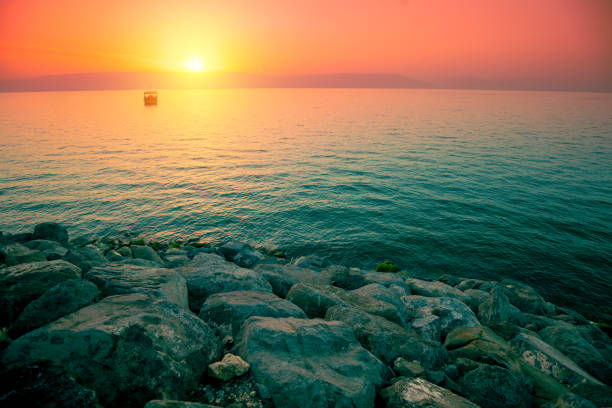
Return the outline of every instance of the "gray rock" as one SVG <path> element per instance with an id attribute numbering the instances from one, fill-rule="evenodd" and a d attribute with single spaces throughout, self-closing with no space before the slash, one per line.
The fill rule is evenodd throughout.
<path id="1" fill-rule="evenodd" d="M 63 244 L 68 244 L 68 233 L 66 229 L 60 225 L 56 223 L 51 222 L 47 222 L 36 225 L 33 232 L 32 239 L 40 239 L 56 241 Z"/>
<path id="2" fill-rule="evenodd" d="M 412 294 L 417 295 L 431 297 L 445 297 L 458 299 L 466 304 L 470 302 L 469 296 L 457 289 L 442 282 L 438 281 L 431 282 L 417 279 L 407 279 L 406 282 L 410 287 Z"/>
<path id="3" fill-rule="evenodd" d="M 70 245 L 70 246 L 77 247 L 83 247 L 91 244 L 96 240 L 92 238 L 84 236 L 80 236 L 69 241 Z"/>
<path id="4" fill-rule="evenodd" d="M 319 273 L 312 270 L 291 265 L 265 264 L 259 264 L 255 266 L 255 270 L 260 273 L 271 285 L 274 293 L 278 296 L 285 298 L 293 285 L 300 282 L 307 282 L 311 283 L 316 282 L 318 274 Z"/>
<path id="5" fill-rule="evenodd" d="M 407 295 L 403 287 L 395 285 L 386 286 L 375 283 L 366 285 L 352 291 L 351 293 L 354 294 L 365 297 L 369 297 L 375 299 L 386 302 L 393 305 L 398 311 L 402 320 L 402 326 L 408 326 L 405 317 L 407 312 L 402 301 Z"/>
<path id="6" fill-rule="evenodd" d="M 612 384 L 612 364 L 604 358 L 597 349 L 582 337 L 580 330 L 572 326 L 557 326 L 543 329 L 538 333 L 543 340 L 559 350 L 595 377 L 607 384 Z"/>
<path id="7" fill-rule="evenodd" d="M 384 389 L 380 392 L 381 397 L 385 400 L 387 408 L 479 408 L 477 405 L 443 388 L 431 383 L 424 379 L 420 378 L 402 378 L 391 386 Z"/>
<path id="8" fill-rule="evenodd" d="M 117 248 L 116 252 L 123 257 L 128 258 L 132 258 L 133 256 L 131 248 L 128 246 L 123 246 L 118 248 Z"/>
<path id="9" fill-rule="evenodd" d="M 33 239 L 33 234 L 30 232 L 21 232 L 23 233 L 9 234 L 6 236 L 6 240 L 19 243 L 24 243 Z"/>
<path id="10" fill-rule="evenodd" d="M 121 260 L 114 262 L 115 264 L 128 265 L 132 265 L 151 268 L 160 268 L 164 266 L 156 262 L 149 260 L 133 258 L 125 258 Z"/>
<path id="11" fill-rule="evenodd" d="M 319 271 L 326 266 L 327 266 L 327 262 L 320 257 L 315 255 L 305 255 L 307 256 L 302 256 L 296 259 L 292 264 L 297 267 L 315 270 Z"/>
<path id="12" fill-rule="evenodd" d="M 5 245 L 0 246 L 0 261 L 5 263 L 10 266 L 26 263 L 46 261 L 47 259 L 42 251 L 33 250 L 19 243 L 10 243 Z"/>
<path id="13" fill-rule="evenodd" d="M 485 292 L 489 292 L 492 288 L 498 286 L 498 282 L 487 281 L 475 279 L 465 279 L 454 287 L 462 291 L 466 291 L 470 289 L 476 289 L 481 290 Z"/>
<path id="14" fill-rule="evenodd" d="M 337 265 L 333 265 L 324 269 L 317 275 L 317 284 L 331 285 L 339 287 L 347 290 L 351 290 L 359 288 L 365 285 L 365 280 L 363 276 L 360 272 L 352 270 L 345 266 Z"/>
<path id="15" fill-rule="evenodd" d="M 421 377 L 425 375 L 425 370 L 417 360 L 409 361 L 401 357 L 397 357 L 393 362 L 393 369 L 395 373 L 399 376 L 408 377 L 408 378 L 415 377 Z"/>
<path id="16" fill-rule="evenodd" d="M 152 268 L 133 265 L 126 265 L 110 264 L 102 267 L 96 267 L 87 272 L 84 277 L 95 284 L 100 290 L 102 297 L 130 293 L 146 293 L 162 295 L 168 300 L 184 308 L 188 308 L 188 293 L 186 281 L 182 276 L 173 270 L 162 268 Z"/>
<path id="17" fill-rule="evenodd" d="M 0 401 L 3 407 L 8 408 L 43 407 L 49 408 L 54 407 L 79 408 L 99 408 L 95 392 L 80 385 L 62 368 L 50 362 L 43 362 L 5 369 L 0 372 Z"/>
<path id="18" fill-rule="evenodd" d="M 199 312 L 201 305 L 211 294 L 243 290 L 272 291 L 270 284 L 263 278 L 261 274 L 250 269 L 242 268 L 233 263 L 228 262 L 218 255 L 202 253 L 196 255 L 188 265 L 174 269 L 186 278 L 189 294 L 189 304 L 191 309 L 196 312 Z"/>
<path id="19" fill-rule="evenodd" d="M 195 402 L 182 401 L 172 400 L 152 400 L 147 403 L 144 408 L 222 408 L 216 405 L 212 405 Z"/>
<path id="20" fill-rule="evenodd" d="M 407 295 L 411 294 L 410 286 L 406 282 L 405 278 L 401 275 L 393 273 L 375 272 L 363 272 L 364 281 L 364 285 L 375 283 L 380 284 L 384 286 L 398 286 L 404 289 Z"/>
<path id="21" fill-rule="evenodd" d="M 298 306 L 311 318 L 320 317 L 324 317 L 327 310 L 331 307 L 338 304 L 346 305 L 355 307 L 375 315 L 381 316 L 400 325 L 405 324 L 405 317 L 400 309 L 399 311 L 393 304 L 373 298 L 332 286 L 328 285 L 312 285 L 304 283 L 298 283 L 292 287 L 287 295 L 287 299 Z"/>
<path id="22" fill-rule="evenodd" d="M 491 290 L 490 294 L 480 305 L 478 309 L 478 318 L 481 323 L 490 327 L 509 322 L 519 325 L 526 325 L 526 319 L 520 310 L 511 304 L 503 289 L 499 287 L 496 287 Z"/>
<path id="23" fill-rule="evenodd" d="M 98 266 L 106 265 L 108 261 L 99 249 L 89 246 L 87 247 L 79 247 L 70 249 L 63 259 L 79 267 L 84 272 L 86 272 L 93 267 Z"/>
<path id="24" fill-rule="evenodd" d="M 479 306 L 489 295 L 489 293 L 479 289 L 467 289 L 464 293 L 468 296 L 467 305 L 475 312 L 477 312 Z"/>
<path id="25" fill-rule="evenodd" d="M 48 260 L 56 260 L 61 258 L 67 254 L 68 249 L 59 243 L 55 241 L 45 240 L 34 240 L 24 243 L 24 247 L 25 246 L 31 249 L 42 251 Z"/>
<path id="26" fill-rule="evenodd" d="M 559 397 L 557 400 L 543 405 L 541 408 L 597 408 L 595 404 L 575 394 L 569 392 Z"/>
<path id="27" fill-rule="evenodd" d="M 111 296 L 23 336 L 14 341 L 5 351 L 2 357 L 2 363 L 8 366 L 20 366 L 44 360 L 53 362 L 61 366 L 79 383 L 96 391 L 101 404 L 107 406 L 141 407 L 149 400 L 162 397 L 180 399 L 197 385 L 208 364 L 218 358 L 219 346 L 213 331 L 205 323 L 188 311 L 163 299 L 140 293 Z"/>
<path id="28" fill-rule="evenodd" d="M 438 343 L 422 339 L 414 331 L 406 329 L 382 317 L 370 314 L 359 309 L 339 304 L 328 309 L 324 319 L 329 321 L 335 320 L 344 322 L 353 329 L 356 338 L 364 347 L 386 364 L 390 366 L 399 356 L 409 361 L 415 360 L 428 369 L 440 369 L 445 363 L 448 356 L 446 350 Z"/>
<path id="29" fill-rule="evenodd" d="M 81 270 L 76 266 L 64 261 L 58 260 L 22 264 L 0 269 L 0 327 L 4 327 L 8 326 L 10 322 L 14 321 L 17 317 L 29 303 L 39 297 L 46 291 L 57 284 L 69 279 L 81 279 Z"/>
<path id="30" fill-rule="evenodd" d="M 533 382 L 521 374 L 511 370 L 497 366 L 482 364 L 477 368 L 468 372 L 459 379 L 459 384 L 462 389 L 464 394 L 473 402 L 479 405 L 483 408 L 530 408 L 532 405 L 532 399 L 531 395 L 533 388 Z"/>
<path id="31" fill-rule="evenodd" d="M 46 291 L 38 298 L 28 304 L 10 328 L 9 333 L 12 338 L 17 337 L 76 311 L 94 302 L 98 296 L 98 288 L 92 283 L 88 281 L 80 279 L 70 279 L 59 283 Z"/>
<path id="32" fill-rule="evenodd" d="M 442 337 L 442 319 L 436 315 L 430 314 L 412 320 L 410 327 L 418 333 L 422 338 L 427 339 L 434 341 L 440 341 Z"/>
<path id="33" fill-rule="evenodd" d="M 105 255 L 106 259 L 110 262 L 117 262 L 121 261 L 125 258 L 115 250 L 109 250 Z"/>
<path id="34" fill-rule="evenodd" d="M 507 279 L 500 282 L 505 289 L 505 292 L 512 304 L 519 308 L 522 312 L 537 314 L 550 315 L 554 313 L 554 306 L 543 299 L 532 287 L 518 282 Z"/>
<path id="35" fill-rule="evenodd" d="M 190 258 L 186 255 L 166 255 L 165 260 L 165 264 L 170 268 L 174 268 L 188 264 L 190 262 Z"/>
<path id="36" fill-rule="evenodd" d="M 583 381 L 588 381 L 596 383 L 601 383 L 585 371 L 561 352 L 535 336 L 524 333 L 519 333 L 510 343 L 516 353 L 520 355 L 525 361 L 549 375 L 553 377 L 563 384 L 573 385 Z"/>
<path id="37" fill-rule="evenodd" d="M 422 336 L 427 336 L 427 334 L 436 335 L 437 329 L 428 327 L 428 325 L 439 325 L 440 329 L 440 338 L 429 338 L 438 342 L 442 341 L 447 334 L 455 328 L 462 326 L 479 327 L 480 323 L 470 308 L 458 299 L 446 297 L 427 297 L 411 295 L 403 299 L 407 311 L 416 321 L 419 326 L 413 324 L 413 328 L 417 329 Z M 440 319 L 432 319 L 431 316 L 435 316 Z M 426 321 L 418 319 L 428 318 Z"/>
<path id="38" fill-rule="evenodd" d="M 608 407 L 612 406 L 612 388 L 606 385 L 602 385 L 589 382 L 583 382 L 575 385 L 571 387 L 571 392 L 583 397 L 594 403 L 597 407 Z"/>
<path id="39" fill-rule="evenodd" d="M 330 406 L 364 408 L 373 406 L 376 391 L 391 373 L 384 365 L 357 342 L 350 327 L 340 322 L 328 322 L 317 319 L 273 318 L 252 317 L 245 322 L 238 338 L 236 349 L 239 355 L 251 365 L 251 371 L 265 397 L 271 397 L 276 407 L 302 407 L 325 408 Z"/>
<path id="40" fill-rule="evenodd" d="M 240 357 L 229 353 L 224 356 L 222 360 L 217 362 L 211 363 L 208 367 L 208 372 L 209 376 L 219 379 L 223 381 L 227 381 L 235 377 L 245 374 L 249 369 L 250 365 Z"/>
<path id="41" fill-rule="evenodd" d="M 262 260 L 264 256 L 246 243 L 238 242 L 230 242 L 220 247 L 219 252 L 224 256 L 226 260 L 233 262 L 242 267 L 249 268 L 256 264 L 261 258 Z"/>
<path id="42" fill-rule="evenodd" d="M 154 262 L 160 265 L 165 264 L 161 258 L 154 249 L 148 246 L 132 245 L 131 250 L 134 258 L 138 259 L 142 259 Z"/>
<path id="43" fill-rule="evenodd" d="M 305 313 L 296 305 L 269 292 L 253 291 L 236 291 L 214 294 L 207 298 L 200 310 L 199 317 L 212 325 L 220 327 L 225 326 L 229 327 L 229 333 L 224 333 L 235 336 L 246 319 L 252 316 L 271 317 L 287 317 L 306 318 Z"/>

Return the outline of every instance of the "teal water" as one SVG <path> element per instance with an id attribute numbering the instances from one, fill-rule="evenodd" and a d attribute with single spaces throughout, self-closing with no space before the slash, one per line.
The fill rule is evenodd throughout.
<path id="1" fill-rule="evenodd" d="M 38 222 L 52 220 L 68 225 L 71 235 L 101 235 L 114 230 L 129 229 L 152 239 L 197 238 L 217 242 L 237 239 L 256 244 L 284 247 L 290 256 L 315 253 L 336 263 L 370 267 L 387 258 L 408 271 L 442 271 L 461 276 L 499 279 L 507 276 L 533 285 L 549 300 L 577 308 L 593 318 L 610 319 L 612 301 L 612 94 L 478 91 L 374 90 L 234 90 L 160 91 L 159 107 L 143 107 L 141 91 L 25 93 L 0 94 L 0 230 L 15 232 L 29 230 Z"/>

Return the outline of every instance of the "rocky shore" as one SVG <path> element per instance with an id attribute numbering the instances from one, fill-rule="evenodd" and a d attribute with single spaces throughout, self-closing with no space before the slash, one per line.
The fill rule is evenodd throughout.
<path id="1" fill-rule="evenodd" d="M 515 281 L 487 281 L 444 275 L 429 280 L 382 264 L 379 272 L 326 264 L 313 255 L 289 261 L 281 250 L 256 249 L 235 241 L 215 248 L 200 242 L 150 243 L 126 233 L 69 239 L 68 231 L 58 224 L 38 224 L 31 233 L 0 234 L 0 406 L 7 407 L 363 407 L 498 408 L 503 407 L 584 408 L 612 406 L 612 341 L 600 328 L 577 313 L 546 301 L 533 288 Z"/>

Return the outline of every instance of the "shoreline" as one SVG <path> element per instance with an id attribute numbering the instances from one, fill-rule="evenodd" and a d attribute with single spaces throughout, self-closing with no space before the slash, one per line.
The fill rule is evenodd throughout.
<path id="1" fill-rule="evenodd" d="M 176 400 L 235 407 L 307 406 L 321 400 L 336 405 L 399 407 L 429 401 L 433 406 L 480 407 L 586 407 L 611 405 L 609 385 L 612 381 L 612 342 L 608 326 L 595 324 L 574 311 L 548 302 L 529 286 L 513 280 L 487 281 L 450 275 L 416 276 L 383 262 L 374 271 L 328 264 L 313 254 L 290 260 L 281 248 L 254 248 L 236 241 L 217 246 L 195 240 L 184 242 L 148 242 L 127 232 L 95 239 L 69 237 L 68 230 L 55 223 L 42 223 L 30 233 L 0 236 L 1 351 L 3 383 L 0 398 L 15 406 L 41 398 L 68 406 L 191 406 L 151 400 Z"/>

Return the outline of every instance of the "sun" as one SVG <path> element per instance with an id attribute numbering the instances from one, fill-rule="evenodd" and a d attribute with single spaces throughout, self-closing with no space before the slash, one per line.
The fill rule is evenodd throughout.
<path id="1" fill-rule="evenodd" d="M 184 63 L 184 66 L 191 72 L 202 72 L 204 68 L 204 64 L 203 63 L 200 59 L 196 58 L 192 58 Z"/>

